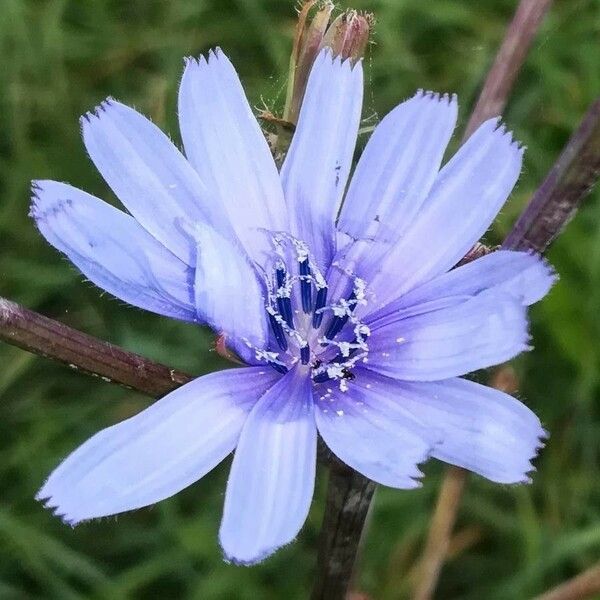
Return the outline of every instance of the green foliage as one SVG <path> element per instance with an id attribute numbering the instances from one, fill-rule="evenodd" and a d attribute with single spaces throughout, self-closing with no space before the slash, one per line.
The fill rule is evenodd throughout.
<path id="1" fill-rule="evenodd" d="M 0 24 L 0 294 L 88 332 L 177 367 L 202 374 L 218 367 L 209 333 L 129 308 L 99 293 L 41 239 L 27 216 L 30 179 L 47 177 L 67 181 L 108 199 L 110 194 L 86 156 L 79 136 L 78 117 L 110 94 L 146 113 L 178 139 L 174 103 L 184 55 L 196 55 L 218 44 L 230 54 L 255 106 L 280 110 L 294 25 L 293 3 L 279 0 L 130 0 L 3 0 Z M 228 464 L 181 494 L 154 507 L 69 529 L 32 500 L 36 491 L 55 464 L 92 433 L 141 409 L 149 399 L 89 378 L 7 346 L 1 346 L 0 359 L 0 597 L 65 599 L 176 598 L 306 598 L 314 572 L 316 540 L 323 506 L 324 484 L 320 479 L 310 519 L 297 541 L 257 568 L 239 568 L 223 563 L 216 539 Z M 597 191 L 549 254 L 562 278 L 547 300 L 531 312 L 536 349 L 517 363 L 521 396 L 540 416 L 552 436 L 539 461 L 533 485 L 526 487 L 497 486 L 472 476 L 458 522 L 455 553 L 442 574 L 438 598 L 527 598 L 580 571 L 600 553 L 600 415 L 598 369 L 600 357 L 600 199 Z M 369 124 L 418 88 L 458 92 L 463 126 L 516 2 L 512 0 L 357 0 L 353 7 L 374 10 L 378 24 L 365 62 L 367 77 L 365 116 Z M 522 181 L 489 238 L 500 240 L 539 182 L 600 88 L 600 3 L 596 0 L 558 0 L 541 30 L 504 116 L 508 124 L 528 147 Z M 406 596 L 409 574 L 422 543 L 443 470 L 439 464 L 430 464 L 421 491 L 378 490 L 362 561 L 361 587 L 377 598 L 401 598 Z"/>

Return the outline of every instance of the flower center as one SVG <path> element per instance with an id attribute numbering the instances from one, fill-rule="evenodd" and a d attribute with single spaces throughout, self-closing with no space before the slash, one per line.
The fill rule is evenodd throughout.
<path id="1" fill-rule="evenodd" d="M 255 349 L 257 359 L 262 360 L 281 373 L 286 373 L 290 368 L 299 363 L 305 365 L 315 385 L 337 379 L 342 390 L 347 389 L 347 381 L 354 378 L 352 371 L 357 362 L 367 362 L 369 329 L 356 315 L 357 306 L 366 304 L 366 286 L 364 280 L 352 276 L 352 291 L 345 297 L 340 297 L 331 304 L 327 281 L 312 259 L 306 244 L 286 234 L 276 234 L 273 240 L 277 253 L 271 272 L 265 275 L 268 299 L 265 307 L 270 324 L 272 339 L 268 349 Z"/>

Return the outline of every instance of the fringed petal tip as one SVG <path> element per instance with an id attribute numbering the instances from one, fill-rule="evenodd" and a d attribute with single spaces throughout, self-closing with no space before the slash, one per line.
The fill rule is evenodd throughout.
<path id="1" fill-rule="evenodd" d="M 398 486 L 393 486 L 397 489 L 418 489 L 423 487 L 423 479 L 425 475 L 423 471 L 416 466 L 415 467 L 415 471 L 409 475 L 404 485 Z M 430 457 L 430 453 L 428 453 L 419 464 L 423 464 L 428 461 Z"/>
<path id="2" fill-rule="evenodd" d="M 30 186 L 31 193 L 32 197 L 32 201 L 38 199 L 39 192 L 43 189 L 44 180 L 32 180 Z"/>
<path id="3" fill-rule="evenodd" d="M 434 441 L 428 440 L 432 445 L 421 452 L 420 456 L 416 458 L 412 469 L 408 469 L 406 473 L 406 478 L 403 483 L 399 481 L 397 485 L 390 486 L 396 489 L 419 489 L 423 487 L 423 480 L 426 474 L 419 468 L 431 459 L 435 447 L 441 445 L 442 441 L 441 439 Z"/>
<path id="4" fill-rule="evenodd" d="M 502 122 L 502 117 L 496 116 L 484 121 L 476 131 L 484 131 L 488 130 L 489 132 L 499 136 L 506 142 L 508 146 L 517 151 L 521 158 L 526 148 L 520 141 L 515 139 L 512 131 L 507 128 L 506 124 Z"/>
<path id="5" fill-rule="evenodd" d="M 447 93 L 449 92 L 442 93 L 426 90 L 419 88 L 412 98 L 412 99 L 427 100 L 438 103 L 444 103 L 449 106 L 452 105 L 458 105 L 458 98 L 456 93 Z"/>
<path id="6" fill-rule="evenodd" d="M 550 436 L 549 432 L 540 425 L 540 428 L 537 436 L 535 444 L 529 458 L 530 461 L 535 459 L 539 454 L 541 450 L 545 448 L 546 443 Z"/>
<path id="7" fill-rule="evenodd" d="M 59 518 L 64 524 L 73 528 L 83 522 L 85 519 L 79 519 L 61 506 L 61 503 L 56 500 L 53 495 L 45 490 L 46 485 L 35 495 L 35 499 L 42 504 L 44 508 L 48 510 L 53 516 Z"/>
<path id="8" fill-rule="evenodd" d="M 533 337 L 529 329 L 529 322 L 527 319 L 526 307 L 524 307 L 524 313 L 525 325 L 522 344 L 520 352 L 531 352 L 534 348 L 533 341 Z M 515 356 L 519 355 L 517 353 Z"/>
<path id="9" fill-rule="evenodd" d="M 530 343 L 525 343 L 522 348 L 521 352 L 530 352 L 534 350 L 534 345 Z M 529 336 L 528 339 L 529 342 L 531 340 L 531 336 Z"/>
<path id="10" fill-rule="evenodd" d="M 36 228 L 45 237 L 44 228 L 59 216 L 62 211 L 69 210 L 73 205 L 73 200 L 67 197 L 63 198 L 55 197 L 50 190 L 58 183 L 50 180 L 35 180 L 31 182 L 31 201 L 28 216 L 34 220 Z M 58 184 L 59 186 L 68 184 Z M 64 250 L 61 250 L 64 254 Z"/>
<path id="11" fill-rule="evenodd" d="M 31 203 L 29 213 L 29 217 L 34 218 L 36 221 L 43 218 L 49 210 L 49 208 L 42 205 L 43 200 L 41 195 L 44 191 L 45 180 L 32 180 L 30 187 L 31 193 Z"/>
<path id="12" fill-rule="evenodd" d="M 529 485 L 533 483 L 533 475 L 537 470 L 534 465 L 530 463 L 530 467 L 528 469 L 523 475 L 522 479 L 513 483 L 508 483 L 505 485 Z"/>
<path id="13" fill-rule="evenodd" d="M 28 215 L 37 222 L 46 220 L 47 217 L 55 215 L 66 206 L 70 207 L 73 203 L 72 199 L 67 197 L 63 198 L 53 197 L 49 194 L 44 197 L 41 195 L 48 191 L 48 188 L 58 183 L 50 180 L 32 180 L 30 188 L 31 190 L 31 203 Z M 68 184 L 57 184 L 59 185 L 66 185 Z"/>
<path id="14" fill-rule="evenodd" d="M 103 113 L 105 113 L 108 109 L 121 104 L 113 96 L 109 96 L 99 104 L 93 109 L 83 114 L 79 119 L 81 128 L 85 127 L 85 123 L 91 123 L 93 119 L 101 119 Z"/>
<path id="15" fill-rule="evenodd" d="M 201 68 L 212 64 L 216 61 L 224 60 L 230 63 L 230 62 L 227 56 L 219 46 L 214 47 L 208 50 L 208 51 L 197 56 L 187 56 L 183 58 L 185 68 L 189 67 L 194 68 Z"/>
<path id="16" fill-rule="evenodd" d="M 550 438 L 550 433 L 542 427 L 540 423 L 535 443 L 528 457 L 528 465 L 529 467 L 525 472 L 521 481 L 515 483 L 527 484 L 531 484 L 533 481 L 531 474 L 535 473 L 537 469 L 533 462 L 539 455 L 541 450 L 546 447 L 546 440 Z"/>
<path id="17" fill-rule="evenodd" d="M 30 187 L 31 198 L 31 202 L 29 210 L 28 216 L 36 221 L 41 218 L 43 218 L 43 212 L 40 208 L 40 193 L 42 189 L 41 185 L 42 181 L 36 180 L 32 180 Z"/>
<path id="18" fill-rule="evenodd" d="M 548 282 L 548 286 L 546 291 L 543 295 L 545 296 L 551 289 L 560 279 L 559 275 L 555 269 L 546 258 L 534 250 L 530 250 L 529 253 L 537 258 L 543 269 L 544 273 L 547 278 Z"/>
<path id="19" fill-rule="evenodd" d="M 535 435 L 535 439 L 532 444 L 531 449 L 525 457 L 527 465 L 520 479 L 515 479 L 515 481 L 510 481 L 500 482 L 508 485 L 533 484 L 533 476 L 537 471 L 537 467 L 532 463 L 535 461 L 546 444 L 545 440 L 547 440 L 550 435 L 548 431 L 543 428 L 538 419 L 539 429 Z"/>
<path id="20" fill-rule="evenodd" d="M 202 54 L 197 57 L 189 56 L 184 58 L 184 67 L 193 69 L 196 68 L 201 68 L 205 67 L 208 63 L 212 54 L 212 49 L 206 56 Z"/>

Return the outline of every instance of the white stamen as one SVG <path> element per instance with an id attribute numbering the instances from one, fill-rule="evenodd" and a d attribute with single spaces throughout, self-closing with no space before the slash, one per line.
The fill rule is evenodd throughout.
<path id="1" fill-rule="evenodd" d="M 329 363 L 326 368 L 327 375 L 332 379 L 340 379 L 344 377 L 344 365 L 337 363 Z"/>
<path id="2" fill-rule="evenodd" d="M 256 360 L 268 362 L 276 364 L 283 366 L 287 366 L 284 361 L 279 360 L 279 353 L 262 349 L 255 348 L 255 356 Z"/>
<path id="3" fill-rule="evenodd" d="M 366 297 L 366 283 L 361 277 L 356 277 L 354 280 L 354 284 L 353 291 L 356 298 L 356 302 L 359 304 L 367 304 Z"/>

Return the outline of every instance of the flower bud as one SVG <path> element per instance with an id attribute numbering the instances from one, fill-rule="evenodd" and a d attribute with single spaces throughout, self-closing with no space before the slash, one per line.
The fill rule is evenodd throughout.
<path id="1" fill-rule="evenodd" d="M 354 63 L 364 55 L 373 21 L 372 15 L 360 13 L 355 10 L 348 10 L 329 22 L 335 5 L 328 1 L 320 3 L 313 17 L 309 21 L 309 12 L 317 4 L 315 0 L 307 0 L 300 9 L 290 64 L 290 73 L 286 103 L 283 119 L 293 124 L 297 122 L 302 100 L 312 66 L 320 50 L 326 47 L 332 48 L 334 56 L 340 56 L 344 59 L 350 58 Z"/>
<path id="2" fill-rule="evenodd" d="M 373 23 L 372 15 L 359 13 L 355 10 L 348 10 L 336 18 L 328 28 L 322 42 L 321 47 L 328 47 L 332 48 L 334 55 L 339 55 L 344 59 L 349 58 L 355 62 L 363 56 L 369 39 L 370 30 Z"/>

